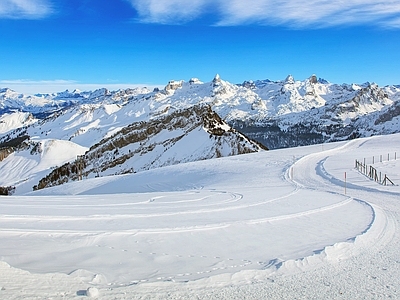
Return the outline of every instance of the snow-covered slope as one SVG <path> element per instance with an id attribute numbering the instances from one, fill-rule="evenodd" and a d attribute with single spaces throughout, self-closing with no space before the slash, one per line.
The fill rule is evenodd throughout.
<path id="1" fill-rule="evenodd" d="M 137 172 L 182 163 L 242 154 L 261 151 L 265 148 L 244 136 L 222 121 L 216 113 L 212 112 L 209 106 L 201 105 L 186 109 L 176 110 L 167 115 L 145 122 L 136 122 L 125 127 L 94 145 L 82 156 L 77 160 L 57 168 L 39 182 L 35 189 L 40 189 L 85 177 L 86 178 Z"/>
<path id="2" fill-rule="evenodd" d="M 393 155 L 400 147 L 400 136 L 396 134 L 321 145 L 276 150 L 182 164 L 131 174 L 93 178 L 37 191 L 25 196 L 0 197 L 0 299 L 77 299 L 94 298 L 107 300 L 112 299 L 271 299 L 400 299 L 399 275 L 400 223 L 399 186 L 382 186 L 354 170 L 354 159 L 365 159 L 368 164 L 381 155 L 385 157 L 384 161 L 375 160 L 374 167 L 387 174 L 398 185 L 400 160 Z"/>
<path id="3" fill-rule="evenodd" d="M 0 162 L 0 186 L 7 187 L 9 186 L 16 187 L 17 194 L 25 193 L 31 191 L 33 186 L 44 176 L 48 174 L 55 166 L 59 166 L 67 162 L 75 159 L 78 155 L 82 155 L 88 149 L 71 142 L 62 140 L 44 139 L 39 140 L 31 140 L 21 149 L 10 154 L 4 160 Z"/>
<path id="4" fill-rule="evenodd" d="M 18 112 L 11 113 L 7 113 L 0 115 L 0 134 L 4 134 L 14 129 L 16 129 L 27 126 L 33 124 L 38 121 L 38 120 L 34 118 L 32 114 L 27 112 L 22 112 L 16 111 Z"/>

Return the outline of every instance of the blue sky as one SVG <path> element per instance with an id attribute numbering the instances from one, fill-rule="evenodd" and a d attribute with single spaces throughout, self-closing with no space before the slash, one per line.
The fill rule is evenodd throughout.
<path id="1" fill-rule="evenodd" d="M 317 0 L 255 0 L 251 1 L 235 0 L 70 0 L 0 0 L 0 87 L 10 87 L 17 91 L 30 93 L 59 91 L 76 88 L 86 90 L 104 86 L 114 89 L 136 86 L 163 86 L 170 80 L 189 80 L 192 76 L 209 82 L 217 72 L 224 79 L 234 83 L 260 79 L 283 80 L 289 73 L 300 81 L 314 74 L 334 83 L 352 83 L 375 82 L 381 85 L 400 84 L 400 1 L 362 0 L 331 1 Z"/>

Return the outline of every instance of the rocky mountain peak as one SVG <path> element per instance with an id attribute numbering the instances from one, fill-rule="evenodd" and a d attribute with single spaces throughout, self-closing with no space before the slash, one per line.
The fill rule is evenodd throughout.
<path id="1" fill-rule="evenodd" d="M 242 86 L 249 89 L 255 89 L 257 87 L 253 80 L 248 80 L 250 81 L 245 81 L 240 85 Z"/>
<path id="2" fill-rule="evenodd" d="M 221 79 L 219 74 L 216 74 L 212 82 L 215 84 L 219 83 L 220 81 L 221 83 Z"/>
<path id="3" fill-rule="evenodd" d="M 169 91 L 173 91 L 177 90 L 177 89 L 182 87 L 183 83 L 182 79 L 181 81 L 170 80 L 172 81 L 169 81 L 167 85 L 165 86 L 164 90 L 168 92 Z"/>
<path id="4" fill-rule="evenodd" d="M 197 78 L 191 78 L 189 81 L 189 83 L 190 85 L 195 84 L 202 84 L 202 82 Z"/>
<path id="5" fill-rule="evenodd" d="M 309 82 L 312 84 L 314 84 L 318 83 L 318 79 L 316 75 L 314 74 L 309 78 Z"/>
<path id="6" fill-rule="evenodd" d="M 289 74 L 286 78 L 285 81 L 285 83 L 290 84 L 294 84 L 295 82 L 294 78 L 293 76 Z"/>

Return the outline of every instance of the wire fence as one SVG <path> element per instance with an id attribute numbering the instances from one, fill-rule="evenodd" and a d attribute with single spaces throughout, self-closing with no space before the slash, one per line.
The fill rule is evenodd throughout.
<path id="1" fill-rule="evenodd" d="M 366 164 L 366 163 L 369 164 L 381 163 L 387 161 L 397 160 L 397 152 L 393 152 L 395 153 L 389 153 L 386 155 L 378 155 L 367 158 L 363 158 L 363 163 Z"/>
<path id="2" fill-rule="evenodd" d="M 364 158 L 363 161 L 355 160 L 355 169 L 356 169 L 362 174 L 366 176 L 372 180 L 382 185 L 395 185 L 392 180 L 391 181 L 387 175 L 388 174 L 382 174 L 382 172 L 377 170 L 376 168 L 371 165 L 366 164 L 368 159 Z M 387 156 L 387 161 L 393 160 L 397 160 L 397 154 L 395 151 L 394 155 L 389 153 L 385 156 L 381 155 L 377 156 L 374 156 L 368 160 L 369 161 L 373 164 L 380 162 L 381 163 L 385 161 L 385 160 Z"/>

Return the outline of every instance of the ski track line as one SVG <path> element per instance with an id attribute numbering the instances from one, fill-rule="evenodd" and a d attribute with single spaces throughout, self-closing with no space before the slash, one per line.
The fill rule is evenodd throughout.
<path id="1" fill-rule="evenodd" d="M 148 233 L 150 234 L 163 233 L 193 232 L 198 231 L 212 230 L 225 228 L 237 224 L 246 224 L 250 225 L 257 224 L 287 220 L 302 217 L 335 209 L 346 205 L 352 202 L 353 198 L 348 198 L 340 202 L 327 206 L 291 214 L 270 217 L 250 220 L 244 220 L 220 223 L 179 227 L 167 228 L 153 228 L 149 229 L 137 228 L 133 228 L 128 230 L 110 231 L 106 229 L 97 231 L 93 230 L 86 231 L 66 230 L 53 230 L 45 229 L 41 230 L 27 229 L 2 229 L 2 232 L 15 233 L 15 232 L 34 233 L 41 233 L 46 234 L 50 233 L 55 234 L 87 235 L 100 234 L 107 234 L 114 233 L 132 235 Z M 36 218 L 30 221 L 37 221 Z"/>
<path id="2" fill-rule="evenodd" d="M 211 209 L 206 209 L 183 211 L 166 213 L 158 214 L 137 214 L 101 215 L 77 216 L 58 216 L 28 215 L 0 215 L 1 218 L 12 220 L 19 220 L 40 221 L 44 220 L 57 221 L 77 221 L 90 219 L 93 220 L 97 220 L 124 219 L 138 218 L 159 217 L 179 215 L 188 214 L 199 214 L 215 212 L 234 210 L 242 209 L 252 207 L 259 206 L 278 201 L 292 196 L 298 193 L 299 189 L 297 188 L 289 193 L 275 198 L 250 204 L 226 207 Z M 224 194 L 228 194 L 232 196 L 232 199 L 237 199 L 236 201 L 232 201 L 229 203 L 236 202 L 242 200 L 244 196 L 238 193 L 234 193 L 224 192 Z"/>
<path id="3" fill-rule="evenodd" d="M 357 148 L 366 143 L 369 139 L 366 141 L 351 141 L 340 147 L 324 151 L 320 153 L 314 153 L 303 157 L 296 162 L 286 171 L 285 178 L 304 189 L 313 189 L 329 193 L 340 194 L 343 189 L 344 182 L 336 178 L 325 169 L 324 164 L 330 156 L 339 154 Z M 364 203 L 371 207 L 373 214 L 373 219 L 367 229 L 362 233 L 354 238 L 353 242 L 340 242 L 331 246 L 327 246 L 323 251 L 323 255 L 326 255 L 326 250 L 330 251 L 332 256 L 336 256 L 348 258 L 358 255 L 362 255 L 366 252 L 370 254 L 372 249 L 378 251 L 384 247 L 393 240 L 398 226 L 393 213 L 384 209 L 377 205 L 361 199 L 349 198 L 349 201 L 356 201 Z M 389 192 L 381 191 L 377 189 L 361 187 L 350 183 L 346 187 L 353 188 L 360 193 L 372 192 L 394 196 L 400 194 L 395 192 Z M 309 259 L 313 259 L 316 257 L 312 256 L 289 262 L 283 262 L 283 264 L 293 264 L 301 270 Z M 289 176 L 291 169 L 295 166 L 298 174 L 294 179 Z M 353 255 L 345 255 L 344 252 L 351 252 Z M 312 166 L 315 166 L 314 172 L 311 171 Z"/>
<path id="4" fill-rule="evenodd" d="M 352 202 L 353 201 L 352 197 L 342 201 L 334 204 L 323 207 L 302 212 L 297 213 L 278 216 L 275 217 L 265 218 L 254 220 L 248 221 L 245 223 L 250 224 L 254 224 L 268 222 L 279 221 L 289 219 L 306 216 L 309 215 L 313 214 L 327 211 L 344 206 Z"/>

